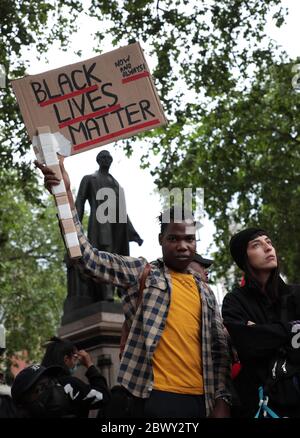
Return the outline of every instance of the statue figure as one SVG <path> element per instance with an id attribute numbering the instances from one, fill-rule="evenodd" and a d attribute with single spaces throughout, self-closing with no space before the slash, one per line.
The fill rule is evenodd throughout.
<path id="1" fill-rule="evenodd" d="M 99 165 L 99 169 L 93 174 L 84 176 L 80 184 L 76 200 L 76 206 L 79 218 L 81 223 L 84 215 L 84 207 L 87 199 L 90 206 L 90 212 L 88 224 L 88 237 L 92 245 L 96 248 L 100 250 L 127 256 L 129 255 L 129 241 L 135 241 L 140 245 L 144 242 L 134 228 L 127 214 L 124 191 L 114 177 L 109 173 L 109 169 L 113 160 L 111 155 L 107 150 L 102 150 L 97 156 L 97 161 Z M 68 295 L 65 305 L 65 312 L 69 312 L 74 306 L 78 307 L 87 305 L 97 301 L 113 301 L 114 289 L 112 285 L 103 283 L 97 283 L 90 279 L 84 277 L 82 273 L 76 268 L 76 264 L 66 260 L 68 285 Z M 117 220 L 110 221 L 106 211 L 107 199 L 106 193 L 112 193 L 114 202 L 110 202 L 110 207 L 115 209 L 113 217 Z M 104 218 L 109 220 L 99 222 L 99 215 L 97 209 L 103 207 Z M 125 219 L 120 222 L 119 218 Z"/>
<path id="2" fill-rule="evenodd" d="M 81 222 L 84 214 L 84 206 L 87 199 L 91 209 L 88 226 L 88 237 L 92 245 L 100 250 L 127 256 L 129 255 L 129 241 L 134 241 L 141 245 L 143 241 L 134 228 L 126 212 L 125 195 L 117 180 L 108 172 L 113 159 L 108 151 L 104 150 L 98 154 L 96 159 L 99 165 L 99 170 L 93 174 L 84 176 L 80 184 L 76 200 L 76 208 Z M 99 198 L 99 189 L 112 189 L 115 195 L 115 222 L 107 221 L 104 223 L 99 223 L 97 216 L 97 209 L 105 200 Z M 124 224 L 119 222 L 119 216 L 125 218 Z"/>

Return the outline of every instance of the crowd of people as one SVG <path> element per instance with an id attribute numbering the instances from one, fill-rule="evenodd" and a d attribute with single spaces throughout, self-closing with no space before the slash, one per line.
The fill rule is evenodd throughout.
<path id="1" fill-rule="evenodd" d="M 196 254 L 195 223 L 192 213 L 182 209 L 182 221 L 175 220 L 175 207 L 161 214 L 159 240 L 162 250 L 162 257 L 150 263 L 146 278 L 141 302 L 137 305 L 140 282 L 149 263 L 145 259 L 117 255 L 94 248 L 86 237 L 77 215 L 68 177 L 61 159 L 61 167 L 82 253 L 78 265 L 85 274 L 118 287 L 121 292 L 125 319 L 130 329 L 121 359 L 117 385 L 110 391 L 104 379 L 93 364 L 90 356 L 85 350 L 78 350 L 72 342 L 56 338 L 50 339 L 41 365 L 31 365 L 20 372 L 13 382 L 11 394 L 20 416 L 50 416 L 87 417 L 91 409 L 97 409 L 102 417 L 126 416 L 152 418 L 223 418 L 227 417 L 246 418 L 265 416 L 278 417 L 300 417 L 300 356 L 298 344 L 294 342 L 299 327 L 300 313 L 300 291 L 298 286 L 286 284 L 280 275 L 278 255 L 268 231 L 258 228 L 247 228 L 233 235 L 229 243 L 229 248 L 234 261 L 243 273 L 243 282 L 224 297 L 221 316 L 214 294 L 209 286 L 207 271 L 213 261 Z M 50 168 L 37 163 L 45 178 L 45 186 L 50 189 L 60 182 Z M 78 363 L 86 367 L 86 383 L 71 374 Z"/>

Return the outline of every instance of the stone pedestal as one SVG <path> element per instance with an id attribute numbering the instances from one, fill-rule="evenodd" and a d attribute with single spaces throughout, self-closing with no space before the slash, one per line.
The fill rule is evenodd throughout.
<path id="1" fill-rule="evenodd" d="M 92 357 L 95 364 L 101 373 L 107 380 L 109 387 L 114 386 L 117 382 L 117 376 L 119 368 L 119 347 L 121 330 L 124 318 L 120 303 L 103 302 L 95 303 L 89 306 L 74 310 L 73 312 L 63 317 L 62 325 L 58 332 L 58 336 L 69 339 L 75 343 L 79 349 L 84 349 L 88 351 Z M 85 369 L 81 366 L 76 374 L 80 378 L 84 378 Z"/>

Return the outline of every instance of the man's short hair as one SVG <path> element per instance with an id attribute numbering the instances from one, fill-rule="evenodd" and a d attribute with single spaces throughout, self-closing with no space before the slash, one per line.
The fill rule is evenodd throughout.
<path id="1" fill-rule="evenodd" d="M 158 218 L 160 224 L 161 230 L 161 235 L 165 232 L 167 228 L 169 223 L 173 222 L 178 223 L 185 221 L 190 221 L 192 226 L 193 225 L 197 225 L 196 224 L 192 210 L 186 209 L 182 206 L 178 205 L 175 205 L 168 209 L 161 212 Z"/>

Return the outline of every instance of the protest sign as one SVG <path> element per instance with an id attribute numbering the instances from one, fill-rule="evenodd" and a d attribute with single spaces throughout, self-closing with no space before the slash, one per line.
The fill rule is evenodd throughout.
<path id="1" fill-rule="evenodd" d="M 38 150 L 37 127 L 48 125 L 55 139 L 57 152 L 65 156 L 73 155 L 163 125 L 167 123 L 148 67 L 139 43 L 135 43 L 93 58 L 60 68 L 36 75 L 32 75 L 13 81 L 12 85 L 29 135 L 37 154 Z"/>

